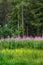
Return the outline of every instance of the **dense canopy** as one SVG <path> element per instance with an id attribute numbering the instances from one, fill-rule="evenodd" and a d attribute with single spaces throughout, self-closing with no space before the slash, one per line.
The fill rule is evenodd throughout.
<path id="1" fill-rule="evenodd" d="M 34 36 L 32 37 L 39 36 L 43 36 L 43 0 L 0 0 L 0 39 L 1 37 L 14 36 Z M 2 31 L 3 31 L 3 32 L 2 33 Z"/>

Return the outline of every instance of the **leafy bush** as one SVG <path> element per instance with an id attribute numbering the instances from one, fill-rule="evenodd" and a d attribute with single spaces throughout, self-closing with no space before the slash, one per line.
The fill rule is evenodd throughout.
<path id="1" fill-rule="evenodd" d="M 14 36 L 21 36 L 22 38 L 24 30 L 24 29 L 22 25 L 18 28 L 20 29 L 15 29 Z"/>
<path id="2" fill-rule="evenodd" d="M 0 38 L 5 38 L 9 36 L 11 36 L 9 37 L 13 36 L 13 32 L 12 31 L 8 26 L 9 25 L 6 25 L 1 28 L 0 29 Z"/>

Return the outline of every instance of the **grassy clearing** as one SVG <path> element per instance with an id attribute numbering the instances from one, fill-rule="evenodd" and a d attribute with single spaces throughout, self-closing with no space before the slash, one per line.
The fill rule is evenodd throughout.
<path id="1" fill-rule="evenodd" d="M 7 40 L 0 42 L 0 49 L 3 48 L 15 49 L 16 48 L 30 48 L 39 49 L 43 49 L 43 40 L 39 41 L 32 40 L 30 41 L 10 41 L 12 40 L 8 41 L 5 41 Z"/>
<path id="2" fill-rule="evenodd" d="M 11 50 L 7 49 L 0 50 L 0 65 L 43 65 L 43 50 L 39 50 L 31 49 L 26 49 L 20 48 L 22 49 L 14 49 L 16 50 L 12 49 L 14 50 L 10 49 Z"/>

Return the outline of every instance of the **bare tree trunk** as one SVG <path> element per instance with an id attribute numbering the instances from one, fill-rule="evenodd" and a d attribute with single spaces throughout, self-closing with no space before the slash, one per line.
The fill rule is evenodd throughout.
<path id="1" fill-rule="evenodd" d="M 8 19 L 7 15 L 8 11 L 8 4 L 7 0 L 3 0 L 3 15 L 4 19 L 3 17 L 3 23 L 4 25 L 8 23 Z"/>
<path id="2" fill-rule="evenodd" d="M 28 35 L 28 25 L 27 27 L 27 37 Z"/>
<path id="3" fill-rule="evenodd" d="M 39 25 L 37 28 L 37 36 L 39 36 Z"/>
<path id="4" fill-rule="evenodd" d="M 42 30 L 42 38 L 43 36 L 43 28 Z"/>
<path id="5" fill-rule="evenodd" d="M 24 21 L 23 10 L 23 4 L 22 7 L 22 24 L 23 30 L 24 28 Z M 23 31 L 23 37 L 24 35 L 24 30 Z"/>
<path id="6" fill-rule="evenodd" d="M 18 38 L 20 36 L 19 31 L 20 33 L 19 28 L 19 7 L 17 8 L 17 12 L 18 24 Z M 17 4 L 18 6 L 18 1 Z"/>
<path id="7" fill-rule="evenodd" d="M 18 14 L 18 33 L 19 31 L 19 12 Z M 18 34 L 18 38 L 20 35 L 21 34 Z"/>

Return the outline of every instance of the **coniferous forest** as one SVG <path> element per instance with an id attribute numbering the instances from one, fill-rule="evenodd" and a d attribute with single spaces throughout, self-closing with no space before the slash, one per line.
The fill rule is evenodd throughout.
<path id="1" fill-rule="evenodd" d="M 0 0 L 0 65 L 43 65 L 43 0 Z"/>
<path id="2" fill-rule="evenodd" d="M 41 36 L 42 38 L 43 34 L 43 0 L 0 0 L 0 38 L 4 37 L 5 38 L 8 36 L 12 37 L 12 36 L 16 37 L 14 36 L 30 36 L 34 37 L 37 36 Z"/>

